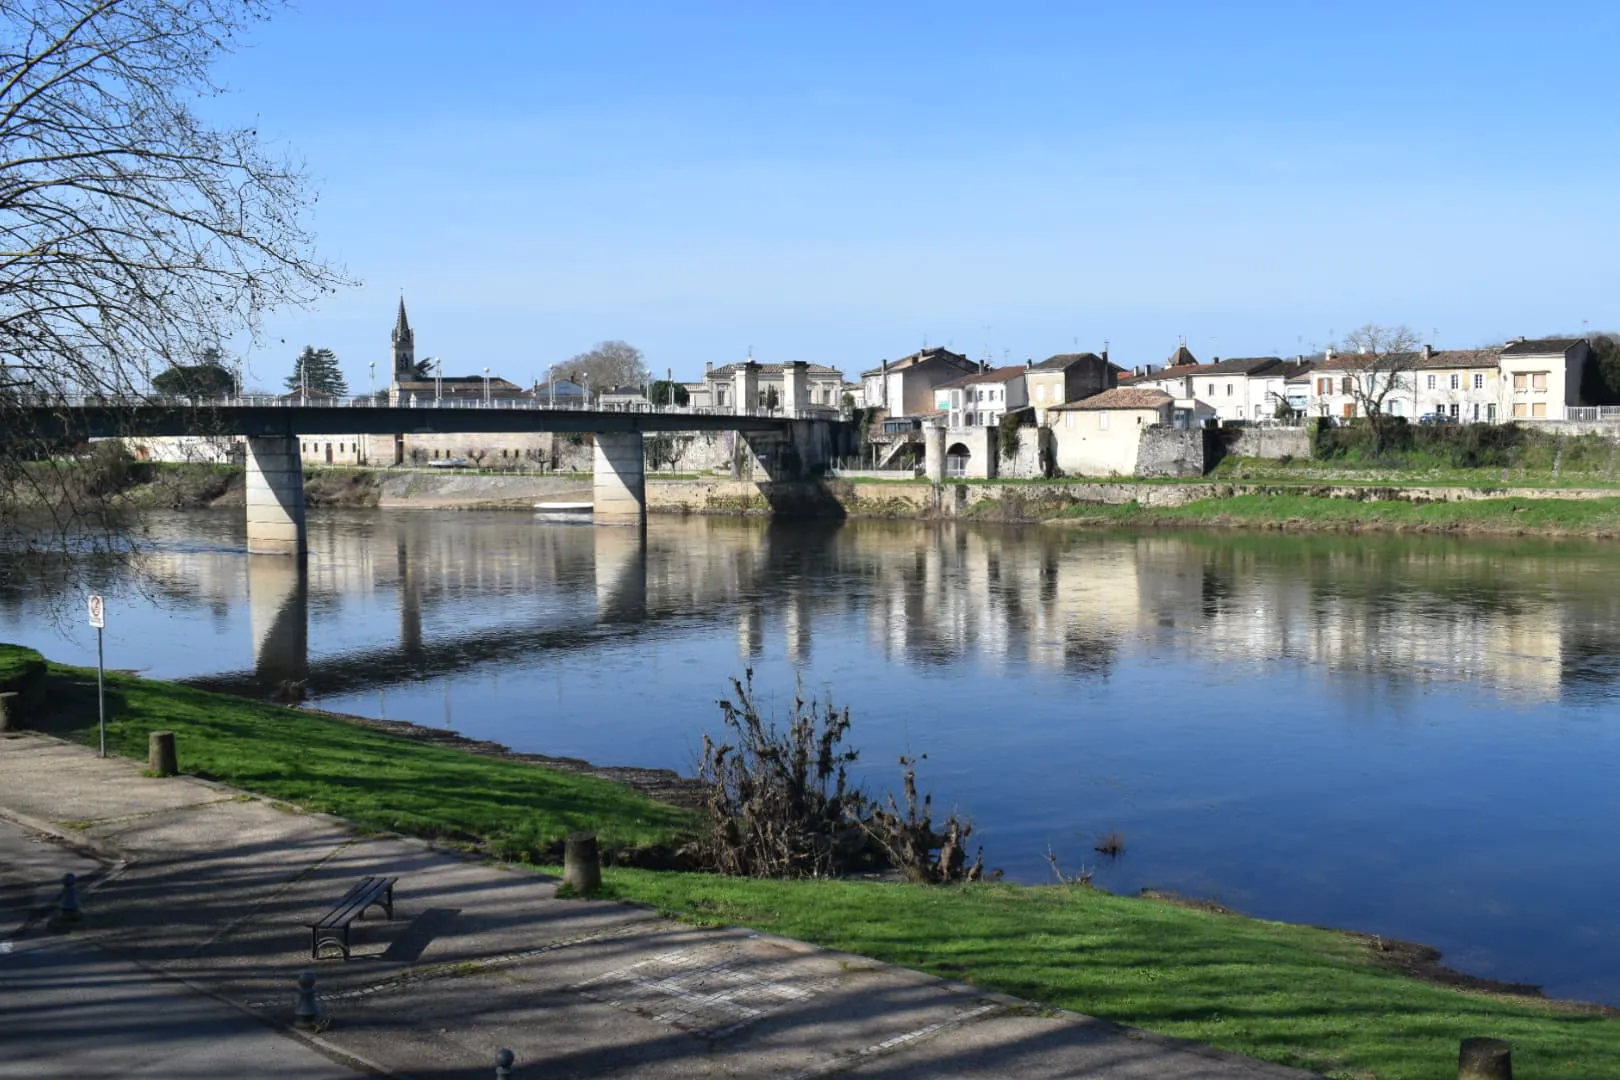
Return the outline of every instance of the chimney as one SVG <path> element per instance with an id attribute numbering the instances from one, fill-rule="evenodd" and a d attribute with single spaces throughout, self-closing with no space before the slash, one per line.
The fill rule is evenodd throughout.
<path id="1" fill-rule="evenodd" d="M 888 362 L 886 358 L 882 360 L 880 365 L 882 372 L 886 373 L 888 369 Z"/>
<path id="2" fill-rule="evenodd" d="M 1100 358 L 1107 364 L 1109 357 L 1107 346 L 1101 352 Z"/>
<path id="3" fill-rule="evenodd" d="M 988 361 L 982 359 L 979 363 L 979 370 L 980 374 L 988 372 L 989 368 Z"/>
<path id="4" fill-rule="evenodd" d="M 1517 343 L 1522 343 L 1526 341 L 1526 338 L 1522 335 L 1515 337 L 1514 342 Z"/>
<path id="5" fill-rule="evenodd" d="M 1324 360 L 1331 360 L 1335 358 L 1336 352 L 1333 346 L 1329 345 L 1324 348 Z"/>
<path id="6" fill-rule="evenodd" d="M 1432 359 L 1434 352 L 1432 345 L 1428 344 L 1425 344 L 1422 349 L 1422 356 L 1424 360 L 1428 360 Z"/>
<path id="7" fill-rule="evenodd" d="M 705 374 L 706 378 L 713 372 L 713 361 L 705 361 Z"/>
<path id="8" fill-rule="evenodd" d="M 1214 364 L 1220 362 L 1220 358 L 1218 355 L 1211 357 L 1210 363 Z"/>
<path id="9" fill-rule="evenodd" d="M 1026 358 L 1026 370 L 1032 369 L 1033 363 L 1032 358 Z"/>

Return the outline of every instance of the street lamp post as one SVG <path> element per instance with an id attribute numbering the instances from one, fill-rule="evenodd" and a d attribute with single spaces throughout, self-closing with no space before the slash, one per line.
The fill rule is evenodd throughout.
<path id="1" fill-rule="evenodd" d="M 435 401 L 436 408 L 442 405 L 442 358 L 434 357 L 436 382 Z"/>
<path id="2" fill-rule="evenodd" d="M 375 361 L 371 361 L 368 365 L 369 370 L 368 397 L 374 405 L 375 402 L 375 369 L 376 365 Z"/>
<path id="3" fill-rule="evenodd" d="M 489 366 L 483 367 L 484 387 L 484 401 L 486 405 L 490 403 L 490 397 Z"/>

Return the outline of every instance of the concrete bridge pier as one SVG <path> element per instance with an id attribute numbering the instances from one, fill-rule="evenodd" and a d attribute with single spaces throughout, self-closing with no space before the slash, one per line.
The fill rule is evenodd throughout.
<path id="1" fill-rule="evenodd" d="M 246 481 L 245 485 L 248 553 L 253 554 L 292 556 L 300 560 L 307 559 L 306 517 L 300 447 L 296 437 L 271 437 L 251 436 L 246 439 Z"/>
<path id="2" fill-rule="evenodd" d="M 618 433 L 597 432 L 594 437 L 594 522 L 599 525 L 632 525 L 644 527 L 646 518 L 645 477 L 645 454 L 642 434 L 638 432 Z"/>

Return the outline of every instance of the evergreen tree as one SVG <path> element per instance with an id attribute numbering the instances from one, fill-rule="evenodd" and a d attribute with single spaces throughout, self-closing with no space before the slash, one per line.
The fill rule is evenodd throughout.
<path id="1" fill-rule="evenodd" d="M 323 393 L 346 397 L 349 391 L 334 352 L 330 349 L 305 346 L 295 361 L 294 373 L 285 381 L 288 389 L 295 392 L 304 389 L 311 393 Z"/>

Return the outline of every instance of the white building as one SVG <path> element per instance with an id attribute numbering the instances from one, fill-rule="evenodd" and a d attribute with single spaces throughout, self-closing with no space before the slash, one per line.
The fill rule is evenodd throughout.
<path id="1" fill-rule="evenodd" d="M 1211 415 L 1222 420 L 1266 421 L 1274 418 L 1286 401 L 1286 381 L 1301 370 L 1301 365 L 1285 361 L 1278 357 L 1237 358 L 1198 364 L 1183 346 L 1172 359 L 1173 364 L 1128 380 L 1132 387 L 1160 389 L 1175 399 L 1177 408 L 1191 415 Z"/>
<path id="2" fill-rule="evenodd" d="M 1008 412 L 1025 407 L 1028 403 L 1027 381 L 1028 365 L 1015 365 L 1006 367 L 982 370 L 937 387 L 935 391 L 934 409 L 949 413 L 949 426 L 953 428 L 996 426 Z"/>
<path id="3" fill-rule="evenodd" d="M 980 365 L 964 356 L 939 347 L 924 349 L 893 362 L 885 361 L 879 367 L 862 373 L 864 408 L 878 410 L 886 417 L 921 416 L 936 411 L 936 388 L 980 369 Z"/>
<path id="4" fill-rule="evenodd" d="M 1582 375 L 1590 356 L 1590 348 L 1586 339 L 1550 339 L 1528 340 L 1521 337 L 1503 347 L 1499 356 L 1502 383 L 1501 400 L 1505 417 L 1514 420 L 1564 419 L 1566 407 L 1582 405 L 1581 393 Z"/>
<path id="5" fill-rule="evenodd" d="M 1142 430 L 1150 426 L 1170 424 L 1176 402 L 1169 393 L 1156 388 L 1120 387 L 1074 402 L 1053 406 L 1048 411 L 1054 447 L 1055 465 L 1066 476 L 1129 476 L 1135 474 Z"/>

